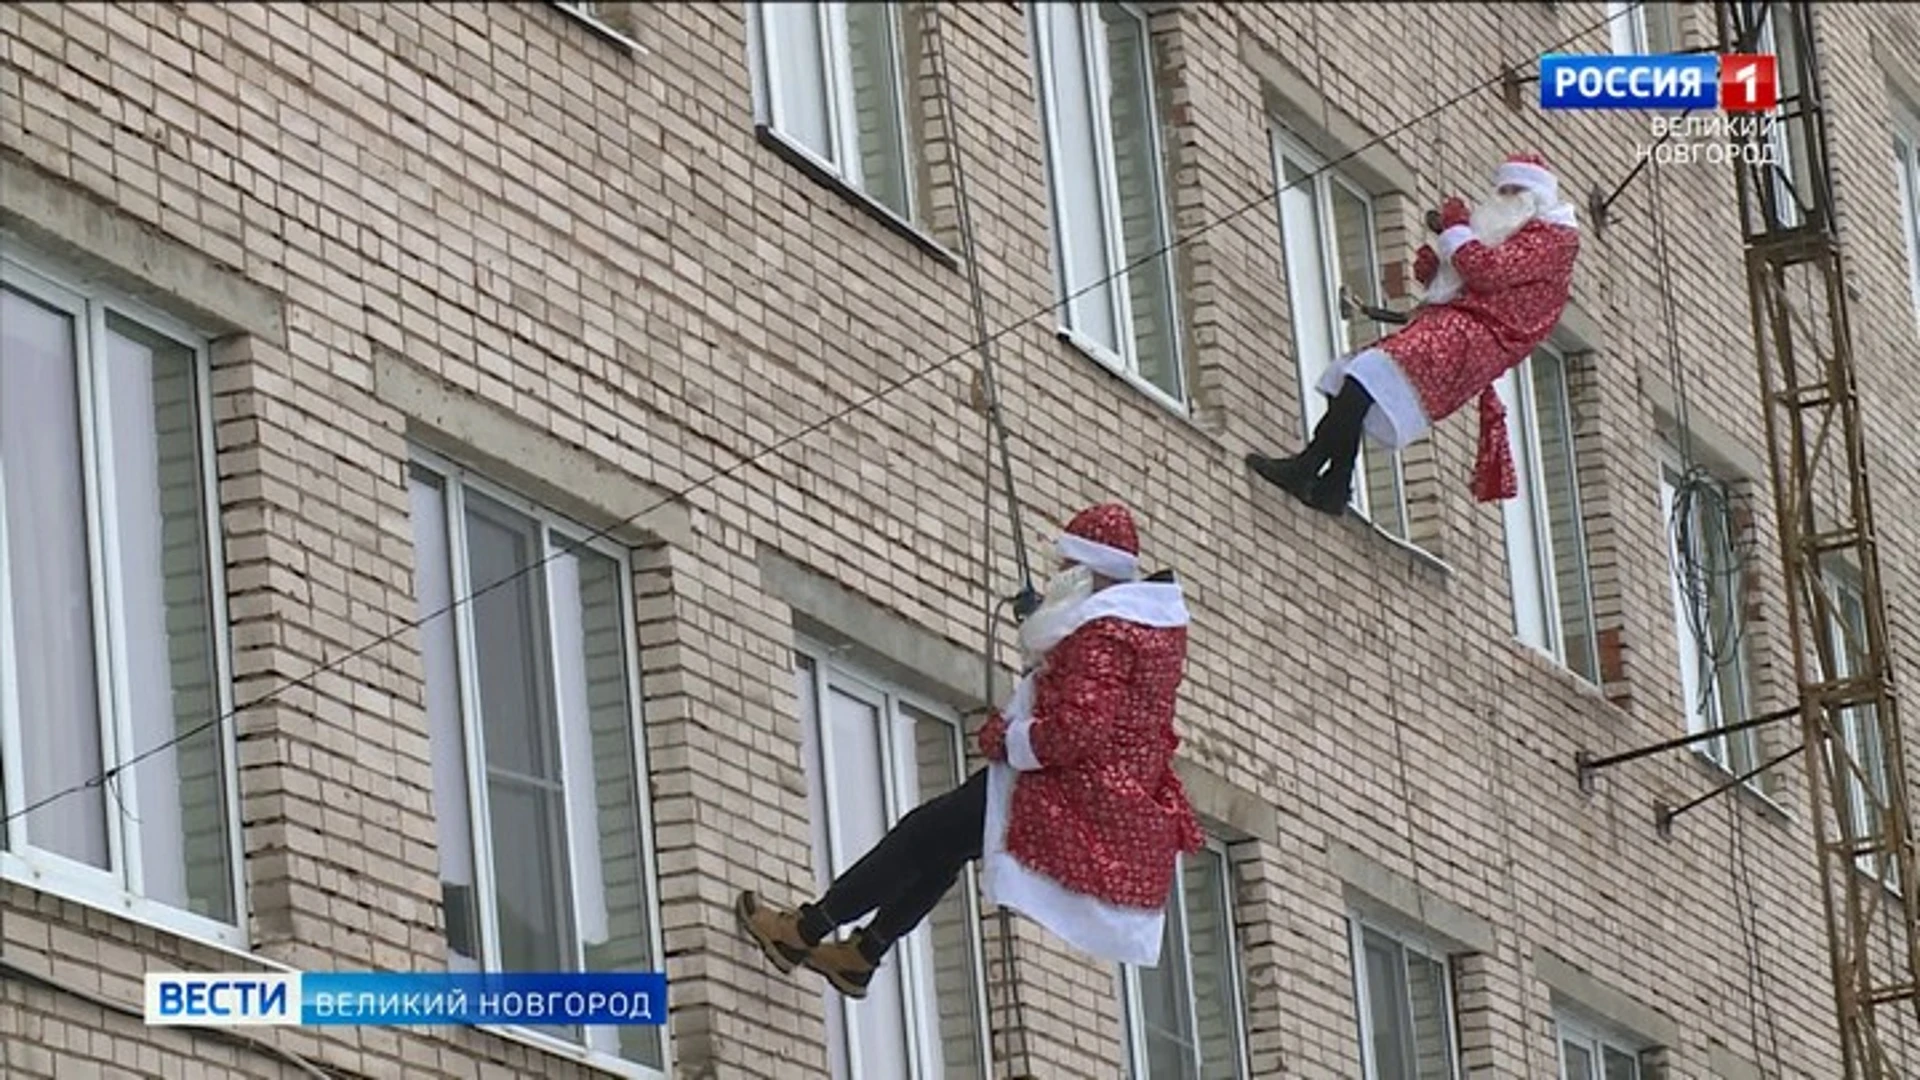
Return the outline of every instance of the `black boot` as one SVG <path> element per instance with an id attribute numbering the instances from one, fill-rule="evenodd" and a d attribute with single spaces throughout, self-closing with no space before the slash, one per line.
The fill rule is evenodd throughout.
<path id="1" fill-rule="evenodd" d="M 1350 505 L 1352 494 L 1352 471 L 1333 470 L 1314 480 L 1309 492 L 1302 497 L 1302 501 L 1311 508 L 1331 516 L 1339 517 L 1344 516 Z"/>
<path id="2" fill-rule="evenodd" d="M 1302 500 L 1314 509 L 1336 517 L 1344 516 L 1352 497 L 1352 487 L 1360 450 L 1361 436 L 1357 426 L 1345 433 L 1340 445 L 1334 449 L 1326 472 L 1314 481 L 1309 492 Z"/>
<path id="3" fill-rule="evenodd" d="M 1258 453 L 1249 453 L 1245 459 L 1250 468 L 1264 479 L 1299 499 L 1306 500 L 1314 484 L 1319 468 L 1319 463 L 1310 460 L 1307 453 L 1282 458 L 1271 458 Z"/>
<path id="4" fill-rule="evenodd" d="M 1374 401 L 1361 384 L 1350 378 L 1343 381 L 1342 387 L 1313 431 L 1308 444 L 1298 455 L 1276 459 L 1252 452 L 1245 459 L 1254 472 L 1307 505 L 1334 514 L 1342 513 L 1343 498 L 1330 502 L 1341 488 L 1350 488 L 1353 458 L 1358 454 L 1364 418 Z M 1333 471 L 1321 475 L 1330 464 Z M 1344 466 L 1345 477 L 1338 476 Z"/>

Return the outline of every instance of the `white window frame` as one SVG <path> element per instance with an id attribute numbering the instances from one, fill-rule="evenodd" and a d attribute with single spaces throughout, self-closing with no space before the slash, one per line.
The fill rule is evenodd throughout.
<path id="1" fill-rule="evenodd" d="M 887 766 L 883 784 L 889 829 L 917 804 L 943 792 L 921 792 L 917 801 L 903 797 L 918 786 L 911 743 L 914 718 L 903 713 L 902 705 L 950 727 L 956 767 L 964 780 L 967 763 L 964 729 L 954 711 L 839 658 L 843 651 L 802 635 L 793 652 L 810 665 L 817 712 L 812 730 L 802 732 L 808 783 L 816 782 L 829 819 L 824 822 L 829 851 L 813 851 L 820 888 L 830 883 L 830 866 L 849 867 L 865 852 L 844 850 L 831 823 L 833 793 L 842 789 L 836 774 L 837 762 L 824 712 L 832 688 L 873 706 L 884 721 L 881 731 L 882 751 Z M 912 1076 L 938 1073 L 942 1043 L 937 999 L 928 991 L 936 963 L 925 921 L 895 945 L 892 955 L 903 968 L 903 1008 L 908 1014 L 907 1051 L 915 1066 Z M 825 994 L 830 1066 L 836 1057 L 847 1064 L 847 1074 L 835 1080 L 893 1080 L 868 1070 L 853 1052 L 859 1040 L 860 1011 L 830 990 Z M 979 1036 L 980 1076 L 992 1075 L 992 1034 L 986 994 L 988 971 L 979 934 L 968 934 L 968 959 L 975 988 L 974 1021 Z M 979 926 L 982 916 L 976 866 L 968 865 L 956 887 L 962 890 L 969 926 Z"/>
<path id="2" fill-rule="evenodd" d="M 842 0 L 810 0 L 804 5 L 791 0 L 774 0 L 795 6 L 813 6 L 818 21 L 822 54 L 812 61 L 819 66 L 826 89 L 826 122 L 834 159 L 830 160 L 786 130 L 780 90 L 794 61 L 769 45 L 763 0 L 747 0 L 749 57 L 752 65 L 754 117 L 757 125 L 791 152 L 857 194 L 877 210 L 913 229 L 922 209 L 918 173 L 912 158 L 912 143 L 908 112 L 912 99 L 907 79 L 906 50 L 899 3 L 884 4 L 892 48 L 894 88 L 898 105 L 892 118 L 904 159 L 901 163 L 905 177 L 905 209 L 891 208 L 870 192 L 862 170 L 858 128 L 851 118 L 857 113 L 847 19 L 847 3 Z"/>
<path id="3" fill-rule="evenodd" d="M 1057 133 L 1057 77 L 1053 69 L 1047 26 L 1034 9 L 1027 21 L 1030 50 L 1035 59 L 1038 103 L 1045 142 L 1055 288 L 1057 297 L 1058 335 L 1166 407 L 1184 415 L 1189 411 L 1191 391 L 1172 242 L 1172 218 L 1166 174 L 1168 161 L 1162 130 L 1158 81 L 1151 62 L 1145 74 L 1150 121 L 1147 125 L 1156 193 L 1156 247 L 1166 264 L 1166 301 L 1170 315 L 1171 362 L 1180 391 L 1170 395 L 1139 373 L 1138 339 L 1135 334 L 1125 237 L 1111 112 L 1112 84 L 1102 7 L 1119 8 L 1140 23 L 1143 40 L 1151 42 L 1150 16 L 1138 4 L 1117 2 L 1076 4 L 1084 46 L 1082 61 L 1093 97 L 1104 105 L 1092 113 L 1097 159 L 1094 163 L 1104 222 L 1106 278 L 1120 354 L 1075 329 L 1075 305 L 1093 300 L 1084 282 L 1077 290 L 1067 281 L 1067 267 L 1072 266 L 1070 232 L 1063 227 L 1058 175 L 1065 166 Z"/>
<path id="4" fill-rule="evenodd" d="M 632 745 L 650 947 L 657 967 L 664 970 L 665 960 L 649 766 L 645 741 L 631 553 L 590 530 L 506 489 L 443 455 L 412 445 L 408 466 L 432 473 L 441 484 L 452 593 L 458 599 L 475 595 L 467 561 L 465 493 L 470 490 L 534 521 L 542 528 L 542 574 L 552 573 L 554 544 L 558 539 L 615 562 L 620 569 L 620 619 L 630 738 Z M 499 868 L 495 867 L 485 759 L 476 710 L 480 697 L 472 622 L 474 605 L 463 602 L 442 617 L 454 620 L 459 685 L 463 767 L 474 882 L 472 887 L 481 972 L 497 971 L 500 943 L 495 888 Z M 524 1042 L 633 1080 L 662 1080 L 674 1074 L 673 1047 L 665 1026 L 658 1029 L 664 1068 L 658 1069 L 621 1057 L 611 1027 L 586 1027 L 586 1043 L 575 1043 L 525 1025 L 474 1025 L 480 1030 Z M 575 878 L 568 886 L 572 922 L 577 927 L 580 899 L 579 868 L 568 858 Z M 562 790 L 570 793 L 575 779 L 567 770 L 573 759 L 562 749 L 559 754 Z M 569 846 L 577 831 L 572 797 L 562 798 Z M 572 943 L 577 970 L 585 970 L 584 948 L 576 929 Z M 543 614 L 550 627 L 556 615 L 550 600 Z M 557 636 L 548 632 L 549 649 Z"/>
<path id="5" fill-rule="evenodd" d="M 1730 707 L 1722 699 L 1717 678 L 1703 700 L 1698 681 L 1703 675 L 1695 638 L 1682 605 L 1687 602 L 1679 579 L 1672 519 L 1677 480 L 1684 476 L 1681 461 L 1671 447 L 1663 446 L 1659 457 L 1658 488 L 1660 495 L 1659 521 L 1664 533 L 1663 548 L 1680 669 L 1680 687 L 1687 734 L 1692 735 L 1745 720 L 1754 693 L 1751 668 L 1744 641 L 1733 660 L 1735 684 L 1741 698 Z M 1689 746 L 1694 754 L 1730 776 L 1740 772 L 1733 767 L 1731 740 L 1739 740 L 1746 744 L 1747 755 L 1754 765 L 1760 764 L 1762 748 L 1756 728 L 1703 740 Z M 1746 781 L 1745 788 L 1767 798 L 1759 776 Z M 1721 475 L 1713 474 L 1714 482 L 1729 492 L 1732 486 Z"/>
<path id="6" fill-rule="evenodd" d="M 1639 6 L 1626 0 L 1607 0 L 1605 11 L 1607 18 L 1612 52 L 1617 55 L 1642 55 L 1646 52 L 1647 30 L 1643 12 Z"/>
<path id="7" fill-rule="evenodd" d="M 1568 361 L 1560 351 L 1544 345 L 1496 382 L 1497 392 L 1516 422 L 1510 426 L 1520 484 L 1520 497 L 1502 502 L 1511 598 L 1517 638 L 1570 670 L 1558 569 L 1563 558 L 1574 560 L 1587 595 L 1587 631 L 1596 655 L 1590 658 L 1598 674 L 1598 631 L 1594 608 L 1594 589 L 1579 481 L 1579 463 L 1571 412 L 1571 394 L 1565 406 L 1569 424 L 1564 436 L 1574 455 L 1571 498 L 1576 550 L 1564 554 L 1557 550 L 1553 536 L 1538 397 L 1540 389 L 1534 374 L 1541 355 L 1562 369 L 1562 387 L 1567 386 Z M 1534 556 L 1523 561 L 1515 538 L 1527 536 Z M 1530 601 L 1539 605 L 1538 625 L 1530 626 L 1525 608 Z"/>
<path id="8" fill-rule="evenodd" d="M 1443 1017 L 1447 1044 L 1448 1080 L 1461 1080 L 1461 1038 L 1454 984 L 1454 966 L 1449 952 L 1423 935 L 1354 911 L 1347 916 L 1349 957 L 1364 1080 L 1381 1080 L 1373 1048 L 1373 1017 L 1365 951 L 1365 936 L 1370 933 L 1390 940 L 1405 952 L 1420 956 L 1442 966 Z"/>
<path id="9" fill-rule="evenodd" d="M 205 336 L 87 276 L 71 274 L 11 251 L 0 255 L 0 281 L 72 317 L 79 373 L 83 456 L 97 681 L 104 768 L 155 749 L 134 744 L 128 709 L 127 629 L 118 614 L 124 590 L 117 558 L 113 469 L 101 447 L 103 414 L 111 409 L 104 363 L 99 360 L 109 309 L 193 352 L 209 610 L 217 715 L 204 718 L 216 725 L 220 750 L 235 922 L 231 925 L 142 895 L 137 791 L 138 765 L 115 775 L 105 787 L 110 870 L 100 870 L 19 841 L 29 826 L 22 761 L 24 739 L 18 701 L 4 508 L 4 465 L 0 465 L 0 780 L 8 822 L 0 830 L 0 878 L 182 935 L 239 950 L 247 948 L 246 860 L 238 786 L 238 756 L 234 731 L 230 624 L 214 433 L 210 365 Z"/>
<path id="10" fill-rule="evenodd" d="M 1355 349 L 1346 320 L 1341 316 L 1339 254 L 1334 234 L 1333 189 L 1337 185 L 1362 203 L 1367 213 L 1366 259 L 1376 280 L 1380 270 L 1376 198 L 1362 186 L 1332 169 L 1326 159 L 1276 124 L 1271 129 L 1271 164 L 1277 188 L 1286 187 L 1286 158 L 1302 171 L 1310 174 L 1322 273 L 1317 290 L 1311 290 L 1292 267 L 1287 268 L 1290 306 L 1313 301 L 1323 305 L 1331 339 L 1331 351 L 1326 356 L 1310 356 L 1300 348 L 1295 314 L 1294 348 L 1302 407 L 1303 437 L 1309 438 L 1328 406 L 1317 386 L 1328 367 Z M 1364 518 L 1377 524 L 1369 476 L 1369 461 L 1375 453 L 1387 453 L 1391 465 L 1397 505 L 1392 511 L 1410 534 L 1411 522 L 1403 455 L 1363 444 L 1357 461 L 1350 506 Z M 1276 218 L 1284 250 L 1286 231 L 1284 203 L 1276 197 Z M 1407 538 L 1381 527 L 1391 535 Z"/>
<path id="11" fill-rule="evenodd" d="M 1778 169 L 1770 168 L 1769 173 L 1783 226 L 1797 226 L 1802 220 L 1797 196 L 1791 184 L 1802 180 L 1798 175 L 1801 163 L 1797 159 L 1782 116 L 1785 110 L 1784 100 L 1765 118 L 1764 143 L 1771 151 Z M 1778 26 L 1779 20 L 1791 17 L 1786 5 L 1776 0 L 1749 1 L 1751 7 L 1768 9 L 1754 48 L 1755 54 L 1775 56 L 1776 62 L 1776 90 L 1785 98 L 1790 58 L 1780 55 Z M 1802 44 L 1795 41 L 1796 49 Z"/>
<path id="12" fill-rule="evenodd" d="M 1623 0 L 1607 0 L 1605 7 L 1608 24 L 1611 51 L 1616 55 L 1664 55 L 1678 50 L 1681 45 L 1678 12 L 1672 3 L 1661 0 L 1648 0 L 1644 4 Z M 1652 38 L 1653 18 L 1658 18 L 1670 39 L 1665 50 L 1655 50 Z"/>
<path id="13" fill-rule="evenodd" d="M 1609 1050 L 1631 1057 L 1634 1063 L 1635 1080 L 1647 1080 L 1647 1070 L 1640 1057 L 1649 1047 L 1640 1040 L 1629 1038 L 1610 1026 L 1593 1023 L 1564 1011 L 1557 1011 L 1555 1015 L 1556 1080 L 1607 1080 L 1605 1053 Z M 1569 1065 L 1564 1056 L 1565 1042 L 1579 1042 L 1589 1051 L 1598 1074 L 1585 1077 L 1573 1077 L 1568 1074 Z"/>
<path id="14" fill-rule="evenodd" d="M 1890 783 L 1883 732 L 1873 705 L 1848 708 L 1840 718 L 1841 738 L 1850 757 L 1870 770 L 1865 780 L 1849 770 L 1841 770 L 1841 780 L 1846 789 L 1847 802 L 1855 822 L 1877 829 L 1880 815 L 1873 801 L 1885 801 L 1878 791 L 1869 797 L 1869 783 L 1884 791 Z M 1860 606 L 1863 620 L 1865 616 L 1864 586 L 1858 571 L 1835 560 L 1824 568 L 1822 576 L 1829 589 L 1830 608 L 1828 625 L 1837 664 L 1834 677 L 1845 678 L 1858 674 L 1850 644 L 1866 652 L 1866 626 L 1850 627 L 1843 616 L 1843 602 L 1849 598 Z M 1855 863 L 1859 872 L 1882 883 L 1890 891 L 1898 891 L 1898 863 L 1889 863 L 1882 874 L 1876 854 L 1868 853 L 1856 856 Z M 1870 721 L 1881 737 L 1883 745 L 1876 750 L 1878 770 L 1872 770 L 1866 734 Z"/>
<path id="15" fill-rule="evenodd" d="M 1895 104 L 1892 131 L 1896 161 L 1896 189 L 1900 199 L 1899 211 L 1903 238 L 1908 256 L 1910 293 L 1916 320 L 1920 322 L 1920 122 L 1912 110 L 1901 104 Z"/>
<path id="16" fill-rule="evenodd" d="M 1227 845 L 1216 837 L 1208 836 L 1205 848 L 1219 859 L 1220 887 L 1227 906 L 1223 947 L 1229 967 L 1229 999 L 1234 1047 L 1233 1075 L 1241 1080 L 1250 1077 L 1250 1056 L 1247 1041 L 1246 993 L 1243 985 L 1244 971 L 1240 961 L 1241 944 L 1234 901 L 1233 860 Z M 1147 1042 L 1141 998 L 1141 977 L 1138 967 L 1121 964 L 1124 1036 L 1127 1046 L 1129 1076 L 1141 1080 L 1149 1080 Z M 1186 885 L 1182 866 L 1176 864 L 1174 893 L 1169 899 L 1169 918 L 1178 908 L 1182 940 L 1172 952 L 1163 950 L 1160 964 L 1181 964 L 1187 994 L 1186 1009 L 1189 1026 L 1197 1031 L 1198 1003 L 1194 988 L 1188 932 Z M 1197 1039 L 1192 1064 L 1196 1077 L 1204 1072 Z"/>
<path id="17" fill-rule="evenodd" d="M 601 11 L 601 4 L 595 0 L 546 0 L 553 6 L 568 16 L 585 25 L 588 29 L 621 45 L 636 53 L 642 51 L 638 43 L 610 22 Z"/>

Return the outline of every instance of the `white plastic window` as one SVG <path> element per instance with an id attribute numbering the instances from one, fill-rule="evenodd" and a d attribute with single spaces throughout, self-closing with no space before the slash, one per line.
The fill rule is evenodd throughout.
<path id="1" fill-rule="evenodd" d="M 643 752 L 637 719 L 638 681 L 628 559 L 619 549 L 581 544 L 587 534 L 436 458 L 418 453 L 410 482 L 433 782 L 450 969 L 458 971 L 650 971 L 662 969 Z M 641 1076 L 666 1074 L 664 1028 L 651 1026 L 547 1027 L 524 1032 L 587 1049 L 592 1055 L 639 1066 Z"/>
<path id="2" fill-rule="evenodd" d="M 243 945 L 241 851 L 230 706 L 224 580 L 212 463 L 209 374 L 204 342 L 189 330 L 103 290 L 10 257 L 0 259 L 0 802 L 11 820 L 0 829 L 0 872 L 50 891 L 223 944 Z"/>

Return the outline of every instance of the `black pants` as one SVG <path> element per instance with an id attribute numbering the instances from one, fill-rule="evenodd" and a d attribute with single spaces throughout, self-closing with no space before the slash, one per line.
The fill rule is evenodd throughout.
<path id="1" fill-rule="evenodd" d="M 980 857 L 985 824 L 987 772 L 978 770 L 962 786 L 926 802 L 907 814 L 865 855 L 836 880 L 819 902 L 801 907 L 801 935 L 810 944 L 816 944 L 836 929 L 875 911 L 874 920 L 863 930 L 863 950 L 875 963 L 893 943 L 913 930 L 931 911 L 954 884 L 969 861 Z"/>

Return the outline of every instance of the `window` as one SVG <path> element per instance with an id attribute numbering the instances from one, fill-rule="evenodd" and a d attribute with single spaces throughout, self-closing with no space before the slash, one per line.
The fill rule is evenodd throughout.
<path id="1" fill-rule="evenodd" d="M 1057 286 L 1065 304 L 1063 334 L 1084 351 L 1171 404 L 1183 405 L 1186 397 L 1177 322 L 1173 268 L 1151 44 L 1146 16 L 1127 4 L 1030 4 L 1044 132 L 1047 140 Z"/>
<path id="2" fill-rule="evenodd" d="M 1232 910 L 1232 864 L 1224 847 L 1214 843 L 1182 860 L 1173 900 L 1168 906 L 1160 963 L 1154 968 L 1123 967 L 1122 975 L 1129 1059 L 1133 1080 L 1241 1080 L 1247 1073 L 1238 953 Z"/>
<path id="3" fill-rule="evenodd" d="M 1608 0 L 1606 11 L 1613 53 L 1624 55 L 1654 55 L 1675 52 L 1679 47 L 1678 11 L 1675 3 L 1653 0 L 1643 3 L 1628 2 L 1624 0 Z"/>
<path id="4" fill-rule="evenodd" d="M 589 532 L 558 522 L 436 459 L 420 454 L 410 482 L 427 708 L 450 971 L 647 971 L 660 969 L 643 749 L 639 735 L 629 562 L 623 552 L 581 543 Z M 663 1029 L 649 1026 L 545 1027 L 531 1032 L 660 1071 L 665 1070 Z M 474 598 L 448 612 L 457 596 Z"/>
<path id="5" fill-rule="evenodd" d="M 1682 692 L 1689 733 L 1698 733 L 1736 723 L 1748 716 L 1749 700 L 1740 606 L 1745 579 L 1735 546 L 1726 485 L 1697 468 L 1690 486 L 1675 460 L 1663 464 L 1661 485 Z M 1726 770 L 1741 775 L 1759 763 L 1757 731 L 1748 730 L 1695 743 L 1697 751 Z M 1675 500 L 1684 486 L 1696 493 L 1686 501 L 1687 512 L 1683 517 Z"/>
<path id="6" fill-rule="evenodd" d="M 1897 188 L 1900 202 L 1901 230 L 1909 257 L 1910 287 L 1916 314 L 1920 314 L 1920 138 L 1915 137 L 1920 125 L 1909 118 L 1910 114 L 1901 116 L 1901 122 L 1895 126 L 1893 135 Z"/>
<path id="7" fill-rule="evenodd" d="M 104 291 L 0 257 L 0 793 L 9 821 L 0 825 L 0 870 L 45 889 L 226 944 L 241 945 L 241 853 L 232 728 L 221 719 L 229 709 L 223 568 L 212 465 L 209 371 L 203 340 Z M 32 807 L 120 767 L 106 783 Z"/>
<path id="8" fill-rule="evenodd" d="M 1841 717 L 1841 733 L 1848 755 L 1861 771 L 1846 770 L 1841 780 L 1846 792 L 1847 824 L 1849 835 L 1862 839 L 1882 836 L 1882 819 L 1890 797 L 1885 741 L 1876 709 L 1869 704 L 1845 709 Z M 1834 676 L 1841 679 L 1868 674 L 1868 633 L 1862 584 L 1857 573 L 1831 559 L 1824 573 L 1831 604 L 1828 623 L 1836 664 Z M 1879 876 L 1876 856 L 1868 853 L 1857 858 L 1858 867 L 1869 876 Z M 1888 863 L 1885 879 L 1889 884 L 1896 882 L 1897 864 Z"/>
<path id="9" fill-rule="evenodd" d="M 1771 151 L 1768 158 L 1774 195 L 1783 227 L 1792 227 L 1801 224 L 1800 207 L 1813 199 L 1805 169 L 1808 156 L 1802 141 L 1791 136 L 1783 117 L 1788 102 L 1800 96 L 1798 61 L 1799 42 L 1790 5 L 1780 2 L 1748 4 L 1755 12 L 1755 19 L 1763 9 L 1765 14 L 1753 53 L 1775 55 L 1779 104 L 1768 117 L 1764 143 Z M 1804 139 L 1805 122 L 1795 124 Z"/>
<path id="10" fill-rule="evenodd" d="M 1343 289 L 1361 304 L 1377 305 L 1381 302 L 1374 202 L 1363 188 L 1326 168 L 1324 162 L 1303 146 L 1276 131 L 1274 143 L 1280 222 L 1304 418 L 1309 433 L 1326 411 L 1327 403 L 1317 386 L 1330 365 L 1381 336 L 1377 326 L 1363 315 L 1343 319 L 1340 295 Z M 1364 445 L 1357 469 L 1353 507 L 1388 533 L 1405 539 L 1409 528 L 1406 495 L 1400 455 Z"/>
<path id="11" fill-rule="evenodd" d="M 1559 1044 L 1560 1080 L 1642 1080 L 1643 1072 L 1640 1066 L 1638 1053 L 1625 1042 L 1602 1033 L 1598 1027 L 1564 1016 L 1556 1019 L 1557 1038 Z"/>
<path id="12" fill-rule="evenodd" d="M 1516 632 L 1524 642 L 1547 653 L 1590 682 L 1599 682 L 1599 661 L 1592 586 L 1579 490 L 1579 473 L 1566 360 L 1550 350 L 1541 349 L 1499 381 L 1498 390 L 1512 417 L 1519 496 L 1502 503 Z"/>
<path id="13" fill-rule="evenodd" d="M 956 787 L 963 779 L 962 731 L 956 719 L 872 678 L 826 659 L 830 651 L 805 646 L 795 655 L 816 867 L 821 889 L 866 853 L 906 813 L 926 800 Z M 829 989 L 826 994 L 830 1062 L 835 1080 L 878 1080 L 895 1077 L 940 1076 L 950 1080 L 988 1080 L 987 1022 L 972 868 L 921 925 L 896 946 L 889 962 L 877 971 L 866 999 L 852 1003 Z"/>
<path id="14" fill-rule="evenodd" d="M 891 3 L 777 3 L 752 3 L 750 30 L 755 46 L 757 113 L 769 130 L 819 168 L 878 203 L 904 222 L 914 221 L 917 208 L 905 103 L 907 99 L 900 5 Z"/>
<path id="15" fill-rule="evenodd" d="M 1356 917 L 1349 921 L 1365 1080 L 1457 1080 L 1457 1044 L 1451 986 L 1451 966 L 1443 955 L 1412 938 L 1399 935 Z"/>

